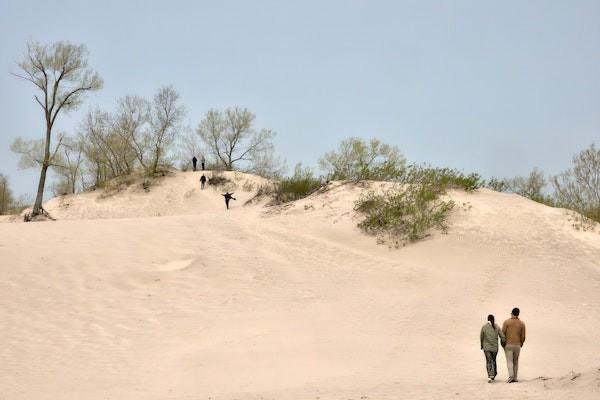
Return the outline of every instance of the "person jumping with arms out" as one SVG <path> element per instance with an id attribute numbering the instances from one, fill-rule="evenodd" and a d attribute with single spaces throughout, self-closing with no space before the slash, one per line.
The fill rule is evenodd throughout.
<path id="1" fill-rule="evenodd" d="M 201 190 L 204 190 L 206 182 L 207 182 L 207 179 L 205 175 L 203 174 L 200 179 L 201 186 Z"/>
<path id="2" fill-rule="evenodd" d="M 488 383 L 492 383 L 497 375 L 497 369 L 496 358 L 498 351 L 498 338 L 500 338 L 503 348 L 505 344 L 505 337 L 503 332 L 499 326 L 495 324 L 495 316 L 490 314 L 487 318 L 488 323 L 487 323 L 481 328 L 480 337 L 480 347 L 483 351 L 485 356 L 487 373 L 489 378 Z"/>
<path id="3" fill-rule="evenodd" d="M 231 199 L 236 200 L 233 196 L 233 193 L 226 192 L 226 194 L 222 194 L 222 196 L 224 196 L 227 209 L 229 209 L 229 202 Z"/>
<path id="4" fill-rule="evenodd" d="M 514 308 L 511 314 L 511 318 L 507 320 L 503 323 L 502 331 L 506 338 L 506 345 L 504 349 L 506 357 L 509 376 L 507 383 L 518 382 L 517 378 L 518 374 L 518 364 L 520 351 L 525 341 L 526 333 L 525 325 L 519 318 L 520 311 L 519 308 Z"/>

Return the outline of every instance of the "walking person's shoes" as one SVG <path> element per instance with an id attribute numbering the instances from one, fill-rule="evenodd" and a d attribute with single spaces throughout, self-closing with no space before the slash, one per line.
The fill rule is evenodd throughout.
<path id="1" fill-rule="evenodd" d="M 509 378 L 507 381 L 507 383 L 511 383 L 516 381 L 512 378 Z"/>

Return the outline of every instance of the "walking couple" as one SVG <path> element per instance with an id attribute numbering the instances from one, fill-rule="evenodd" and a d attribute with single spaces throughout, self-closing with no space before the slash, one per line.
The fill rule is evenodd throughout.
<path id="1" fill-rule="evenodd" d="M 482 328 L 480 334 L 480 345 L 484 353 L 486 360 L 486 366 L 490 384 L 495 379 L 497 372 L 496 358 L 498 351 L 498 338 L 500 338 L 501 345 L 504 349 L 506 357 L 509 376 L 507 383 L 517 382 L 518 366 L 520 351 L 525 341 L 525 325 L 519 318 L 520 311 L 519 308 L 514 308 L 509 319 L 504 322 L 502 328 L 495 324 L 495 319 L 493 315 L 488 315 L 488 322 Z"/>

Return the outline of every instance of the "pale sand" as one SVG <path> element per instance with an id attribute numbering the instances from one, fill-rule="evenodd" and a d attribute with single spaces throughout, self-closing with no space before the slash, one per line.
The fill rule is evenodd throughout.
<path id="1" fill-rule="evenodd" d="M 137 187 L 98 201 L 99 192 L 49 201 L 46 206 L 58 222 L 0 223 L 0 399 L 29 399 L 433 399 L 600 399 L 600 233 L 573 230 L 565 210 L 553 209 L 517 196 L 481 190 L 473 194 L 455 191 L 449 195 L 460 204 L 452 215 L 449 235 L 438 235 L 396 251 L 380 245 L 357 229 L 352 205 L 361 188 L 333 183 L 333 189 L 285 207 L 242 206 L 254 193 L 237 188 L 231 211 L 225 211 L 222 196 L 212 188 L 200 192 L 197 173 L 181 173 L 146 192 Z M 502 322 L 514 306 L 519 306 L 529 334 L 521 355 L 520 384 L 504 384 L 507 374 L 504 354 L 498 354 L 499 382 L 488 384 L 477 335 L 489 312 Z M 238 184 L 265 182 L 253 176 L 237 175 Z"/>

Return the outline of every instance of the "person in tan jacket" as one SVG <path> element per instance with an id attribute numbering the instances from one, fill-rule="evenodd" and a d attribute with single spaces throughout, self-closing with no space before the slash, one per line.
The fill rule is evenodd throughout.
<path id="1" fill-rule="evenodd" d="M 519 318 L 520 311 L 519 308 L 513 308 L 510 319 L 506 320 L 503 324 L 502 331 L 506 339 L 506 344 L 504 348 L 506 357 L 509 376 L 507 383 L 517 382 L 518 368 L 518 362 L 521 349 L 525 341 L 526 335 L 526 330 L 525 325 Z"/>

